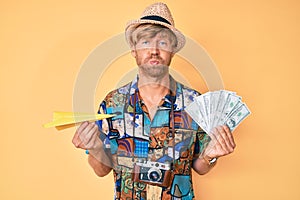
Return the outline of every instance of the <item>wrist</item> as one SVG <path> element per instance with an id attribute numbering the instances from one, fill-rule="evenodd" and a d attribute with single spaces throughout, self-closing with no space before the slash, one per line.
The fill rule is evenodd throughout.
<path id="1" fill-rule="evenodd" d="M 214 166 L 216 163 L 218 159 L 217 157 L 203 156 L 203 160 L 210 166 Z"/>

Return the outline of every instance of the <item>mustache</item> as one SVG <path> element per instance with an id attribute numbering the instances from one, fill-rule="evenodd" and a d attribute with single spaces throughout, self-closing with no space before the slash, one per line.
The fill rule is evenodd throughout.
<path id="1" fill-rule="evenodd" d="M 156 59 L 156 60 L 160 61 L 164 60 L 158 55 L 151 55 L 144 60 L 147 62 L 152 59 Z"/>

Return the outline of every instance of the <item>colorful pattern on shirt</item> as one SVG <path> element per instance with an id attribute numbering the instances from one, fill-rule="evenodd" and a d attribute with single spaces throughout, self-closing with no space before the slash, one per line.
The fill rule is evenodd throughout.
<path id="1" fill-rule="evenodd" d="M 157 186 L 161 200 L 172 199 L 190 200 L 194 199 L 194 195 L 192 183 L 192 174 L 191 172 L 193 159 L 198 157 L 204 148 L 208 141 L 208 137 L 201 129 L 191 118 L 184 109 L 199 93 L 177 82 L 170 75 L 170 92 L 165 97 L 163 102 L 158 108 L 154 117 L 151 122 L 146 107 L 139 95 L 137 84 L 138 78 L 126 85 L 109 93 L 101 104 L 98 113 L 117 114 L 115 117 L 106 121 L 98 121 L 99 129 L 108 134 L 107 138 L 104 142 L 106 147 L 110 149 L 112 155 L 116 155 L 117 166 L 114 167 L 115 189 L 115 200 L 135 199 L 146 200 L 152 193 L 147 190 L 147 186 L 151 185 L 151 192 Z M 133 173 L 137 171 L 141 173 Z"/>

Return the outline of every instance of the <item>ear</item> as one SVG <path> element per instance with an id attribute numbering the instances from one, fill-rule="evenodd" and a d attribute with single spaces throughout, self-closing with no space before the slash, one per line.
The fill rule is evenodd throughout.
<path id="1" fill-rule="evenodd" d="M 131 51 L 131 55 L 135 58 L 136 58 L 136 50 L 132 49 Z"/>

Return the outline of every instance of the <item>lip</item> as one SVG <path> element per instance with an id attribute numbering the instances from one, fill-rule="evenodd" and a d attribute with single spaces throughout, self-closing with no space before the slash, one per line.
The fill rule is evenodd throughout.
<path id="1" fill-rule="evenodd" d="M 152 65 L 158 65 L 160 62 L 157 60 L 151 60 L 148 62 Z"/>

